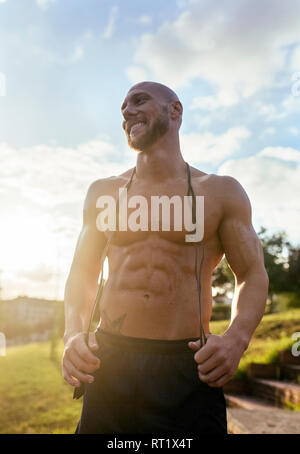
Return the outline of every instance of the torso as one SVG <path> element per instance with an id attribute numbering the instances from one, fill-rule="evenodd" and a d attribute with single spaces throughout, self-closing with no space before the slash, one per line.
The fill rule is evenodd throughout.
<path id="1" fill-rule="evenodd" d="M 150 217 L 151 195 L 178 195 L 183 198 L 187 193 L 187 179 L 180 179 L 153 186 L 134 179 L 128 193 L 128 198 L 134 195 L 142 195 L 148 200 L 149 214 L 149 231 L 117 231 L 108 250 L 109 276 L 102 294 L 100 307 L 101 329 L 127 336 L 162 339 L 184 339 L 199 336 L 199 315 L 197 286 L 194 272 L 195 262 L 195 254 L 194 243 L 185 242 L 187 231 L 175 231 L 171 216 L 171 231 L 163 231 L 161 224 L 158 231 L 151 231 Z M 195 195 L 204 195 L 204 236 L 199 245 L 199 261 L 204 247 L 204 258 L 201 279 L 201 292 L 202 324 L 205 332 L 209 333 L 209 324 L 212 308 L 212 296 L 211 281 L 213 271 L 223 256 L 223 249 L 217 232 L 222 218 L 222 190 L 219 177 L 215 175 L 207 175 L 191 167 L 192 183 Z M 117 198 L 118 190 L 130 178 L 131 170 L 121 177 L 109 179 L 106 193 Z M 135 210 L 128 208 L 128 214 Z"/>

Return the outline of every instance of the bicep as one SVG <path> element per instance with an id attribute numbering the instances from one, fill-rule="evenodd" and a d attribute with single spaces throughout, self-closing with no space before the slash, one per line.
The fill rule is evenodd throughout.
<path id="1" fill-rule="evenodd" d="M 263 265 L 263 255 L 261 243 L 253 227 L 237 217 L 235 218 L 229 219 L 223 222 L 220 231 L 220 237 L 225 255 L 229 265 L 236 276 L 238 280 L 243 278 L 251 269 L 255 269 Z"/>
<path id="2" fill-rule="evenodd" d="M 219 234 L 223 249 L 229 265 L 236 277 L 238 281 L 243 279 L 249 271 L 257 271 L 264 266 L 263 253 L 261 243 L 253 227 L 251 219 L 251 207 L 250 202 L 243 188 L 236 182 L 231 192 L 230 198 L 225 203 L 224 216 L 219 229 Z"/>

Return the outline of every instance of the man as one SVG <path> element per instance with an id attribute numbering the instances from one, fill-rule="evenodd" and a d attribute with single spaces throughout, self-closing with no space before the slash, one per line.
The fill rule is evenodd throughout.
<path id="1" fill-rule="evenodd" d="M 180 432 L 206 434 L 226 434 L 226 410 L 222 386 L 233 376 L 254 332 L 264 313 L 268 289 L 268 278 L 265 270 L 261 245 L 251 223 L 251 208 L 247 195 L 239 183 L 231 177 L 208 174 L 188 166 L 180 153 L 179 130 L 182 119 L 182 105 L 175 93 L 164 85 L 152 82 L 141 82 L 130 89 L 122 105 L 123 125 L 130 147 L 137 151 L 136 167 L 119 176 L 97 180 L 89 188 L 84 205 L 83 224 L 65 290 L 65 306 L 66 326 L 64 339 L 63 374 L 66 381 L 76 388 L 83 382 L 85 388 L 82 414 L 76 433 L 131 433 Z M 149 203 L 152 196 L 179 196 L 182 200 L 187 193 L 204 197 L 204 237 L 193 243 L 186 241 L 186 229 L 175 230 L 172 216 L 170 231 L 163 230 L 160 219 L 158 230 L 147 229 L 135 231 L 118 229 L 108 249 L 109 275 L 100 302 L 100 325 L 87 346 L 85 340 L 92 304 L 96 294 L 101 264 L 101 256 L 110 233 L 97 228 L 98 209 L 96 203 L 100 196 L 107 195 L 117 199 L 119 190 L 130 181 L 128 196 L 143 196 Z M 235 277 L 235 289 L 230 326 L 222 336 L 210 334 L 209 325 L 212 308 L 211 279 L 213 271 L 225 254 Z"/>

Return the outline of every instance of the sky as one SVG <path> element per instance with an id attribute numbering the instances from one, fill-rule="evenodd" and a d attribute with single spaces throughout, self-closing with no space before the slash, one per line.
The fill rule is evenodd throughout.
<path id="1" fill-rule="evenodd" d="M 183 121 L 180 131 L 181 150 L 185 160 L 204 172 L 232 176 L 242 184 L 251 201 L 253 225 L 258 232 L 262 225 L 272 232 L 285 231 L 292 244 L 300 245 L 300 213 L 299 206 L 300 172 L 300 33 L 299 28 L 300 4 L 299 0 L 226 0 L 165 0 L 159 3 L 148 0 L 109 1 L 105 0 L 0 0 L 0 250 L 0 281 L 3 299 L 24 295 L 49 298 L 63 298 L 64 287 L 82 222 L 82 206 L 89 185 L 98 178 L 119 174 L 135 164 L 136 154 L 129 148 L 121 126 L 122 119 L 120 107 L 129 88 L 136 82 L 150 80 L 166 84 L 176 92 L 183 105 Z"/>

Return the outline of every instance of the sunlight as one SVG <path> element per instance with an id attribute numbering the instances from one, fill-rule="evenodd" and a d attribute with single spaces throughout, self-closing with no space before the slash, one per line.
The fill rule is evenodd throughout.
<path id="1" fill-rule="evenodd" d="M 0 230 L 0 269 L 12 272 L 28 271 L 34 269 L 38 263 L 54 263 L 57 255 L 56 246 L 54 236 L 51 232 L 51 227 L 48 216 L 42 215 L 38 217 L 30 216 L 30 214 L 25 212 L 18 215 L 9 216 L 2 220 Z"/>
<path id="2" fill-rule="evenodd" d="M 103 272 L 103 277 L 106 281 L 107 280 L 109 272 L 109 268 L 108 259 L 106 256 L 104 263 Z"/>

